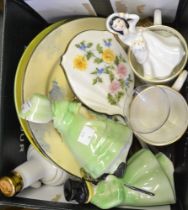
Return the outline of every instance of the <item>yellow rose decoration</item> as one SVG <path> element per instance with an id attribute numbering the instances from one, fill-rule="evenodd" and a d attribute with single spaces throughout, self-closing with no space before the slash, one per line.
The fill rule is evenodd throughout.
<path id="1" fill-rule="evenodd" d="M 75 57 L 73 61 L 73 67 L 77 69 L 82 71 L 86 70 L 88 65 L 86 57 L 81 55 L 79 55 Z"/>
<path id="2" fill-rule="evenodd" d="M 102 58 L 104 62 L 108 63 L 112 63 L 115 59 L 115 55 L 111 49 L 108 48 L 104 50 L 102 54 Z"/>

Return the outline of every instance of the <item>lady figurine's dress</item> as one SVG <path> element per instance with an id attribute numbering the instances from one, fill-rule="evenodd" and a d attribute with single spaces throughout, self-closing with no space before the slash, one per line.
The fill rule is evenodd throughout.
<path id="1" fill-rule="evenodd" d="M 77 161 L 87 174 L 95 180 L 104 174 L 112 174 L 116 172 L 120 165 L 124 165 L 127 156 L 132 143 L 132 137 L 133 137 L 131 129 L 126 125 L 115 121 L 109 118 L 104 115 L 100 115 L 84 108 L 79 102 L 72 102 L 59 98 L 54 99 L 55 91 L 50 93 L 54 97 L 50 100 L 45 96 L 38 94 L 34 94 L 29 101 L 23 104 L 21 114 L 20 112 L 20 117 L 34 123 L 47 123 L 52 121 L 54 126 L 57 130 Z"/>
<path id="2" fill-rule="evenodd" d="M 168 36 L 160 34 L 157 32 L 152 31 L 148 29 L 140 28 L 135 27 L 139 19 L 139 16 L 132 14 L 118 13 L 114 13 L 108 17 L 107 22 L 107 26 L 108 30 L 114 33 L 118 34 L 118 36 L 122 42 L 129 46 L 136 59 L 138 63 L 142 65 L 145 77 L 150 78 L 157 78 L 162 79 L 168 77 L 172 72 L 176 66 L 180 63 L 182 59 L 185 54 L 183 47 L 179 39 L 173 35 L 168 35 Z"/>
<path id="3" fill-rule="evenodd" d="M 152 206 L 158 206 L 163 205 L 172 204 L 176 202 L 176 198 L 174 186 L 174 179 L 173 175 L 174 171 L 174 167 L 171 161 L 167 156 L 162 153 L 155 155 L 148 149 L 141 149 L 132 155 L 127 162 L 126 170 L 122 178 L 118 178 L 112 175 L 108 175 L 105 179 L 101 180 L 95 185 L 91 183 L 82 181 L 76 181 L 69 179 L 66 182 L 64 186 L 65 198 L 68 201 L 75 200 L 79 203 L 86 203 L 90 202 L 98 207 L 102 209 L 108 209 L 119 206 L 132 206 L 136 207 L 140 209 L 146 209 L 143 207 Z"/>
<path id="4" fill-rule="evenodd" d="M 95 187 L 95 191 L 91 201 L 93 204 L 103 209 L 107 209 L 121 205 L 134 206 L 154 206 L 171 204 L 175 203 L 176 199 L 175 190 L 174 191 L 173 170 L 168 174 L 169 169 L 170 161 L 163 153 L 159 153 L 155 156 L 150 150 L 142 149 L 135 153 L 127 162 L 127 167 L 124 176 L 120 179 L 111 175 L 110 175 L 104 180 L 98 183 Z M 149 193 L 143 193 L 134 189 L 134 187 L 147 191 Z M 164 163 L 168 161 L 168 164 Z"/>

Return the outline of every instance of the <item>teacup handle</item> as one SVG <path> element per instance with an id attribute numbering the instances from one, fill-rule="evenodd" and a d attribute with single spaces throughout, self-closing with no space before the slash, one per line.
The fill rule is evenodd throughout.
<path id="1" fill-rule="evenodd" d="M 180 91 L 183 85 L 186 80 L 188 74 L 187 70 L 183 70 L 183 72 L 181 72 L 181 73 L 176 80 L 172 86 L 172 88 L 176 90 L 176 91 Z"/>
<path id="2" fill-rule="evenodd" d="M 154 23 L 152 24 L 157 25 L 162 25 L 162 13 L 160 9 L 155 9 L 154 14 Z"/>

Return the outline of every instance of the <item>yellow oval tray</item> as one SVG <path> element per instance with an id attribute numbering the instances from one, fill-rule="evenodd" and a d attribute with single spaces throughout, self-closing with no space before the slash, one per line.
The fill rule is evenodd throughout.
<path id="1" fill-rule="evenodd" d="M 69 99 L 73 99 L 74 95 L 71 90 L 68 84 L 62 68 L 60 64 L 61 57 L 64 53 L 68 45 L 72 38 L 81 32 L 88 30 L 105 30 L 105 18 L 81 18 L 55 27 L 51 30 L 49 30 L 43 35 L 39 34 L 38 38 L 35 38 L 31 44 L 29 49 L 25 52 L 18 66 L 15 82 L 15 99 L 16 109 L 18 113 L 20 112 L 22 103 L 30 98 L 34 93 L 38 93 L 48 95 L 54 81 L 62 88 Z M 45 125 L 30 123 L 20 119 L 20 122 L 30 142 L 41 152 L 60 167 L 74 175 L 81 177 L 79 164 L 76 161 L 58 133 L 53 127 L 52 123 L 50 123 Z"/>

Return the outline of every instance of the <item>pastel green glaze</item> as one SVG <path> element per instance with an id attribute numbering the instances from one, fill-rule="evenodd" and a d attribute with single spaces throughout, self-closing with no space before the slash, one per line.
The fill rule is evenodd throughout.
<path id="1" fill-rule="evenodd" d="M 158 153 L 156 156 L 157 159 L 161 167 L 168 178 L 170 182 L 172 187 L 174 190 L 175 192 L 174 179 L 173 175 L 174 173 L 174 167 L 171 161 L 169 161 L 171 160 L 166 157 L 168 156 L 166 156 L 162 153 Z"/>
<path id="2" fill-rule="evenodd" d="M 109 175 L 106 179 L 106 180 L 99 182 L 95 188 L 94 186 L 94 194 L 90 202 L 102 209 L 107 209 L 121 205 L 125 204 L 125 188 L 120 179 L 112 175 Z"/>
<path id="3" fill-rule="evenodd" d="M 95 187 L 94 194 L 91 201 L 92 203 L 101 208 L 106 209 L 114 207 L 119 205 L 138 206 L 148 206 L 163 205 L 175 203 L 175 194 L 173 186 L 171 182 L 173 179 L 173 173 L 166 173 L 165 171 L 169 169 L 170 160 L 167 161 L 168 158 L 164 155 L 161 154 L 156 157 L 148 150 L 142 149 L 130 158 L 127 164 L 127 168 L 125 172 L 124 177 L 120 179 L 112 175 L 108 176 L 106 180 L 102 181 Z M 131 189 L 125 186 L 125 184 L 139 188 L 150 192 L 155 194 L 154 196 L 139 192 Z"/>
<path id="4" fill-rule="evenodd" d="M 71 102 L 61 99 L 51 99 L 51 101 L 45 96 L 38 94 L 34 94 L 30 100 L 24 104 L 20 117 L 36 123 L 46 123 L 52 120 L 54 126 L 60 134 L 74 156 L 79 161 L 80 165 L 89 175 L 95 179 L 106 173 L 113 173 L 117 168 L 121 162 L 125 162 L 130 147 L 132 142 L 132 131 L 127 126 L 108 118 L 104 115 L 100 115 L 86 109 L 79 103 Z"/>
<path id="5" fill-rule="evenodd" d="M 81 104 L 79 103 L 70 102 L 61 100 L 53 102 L 52 106 L 53 118 L 54 127 L 60 132 L 64 140 L 70 149 L 73 154 L 87 173 L 94 178 L 98 178 L 100 176 L 105 173 L 112 173 L 118 166 L 121 162 L 125 162 L 128 151 L 131 145 L 132 139 L 132 131 L 126 126 L 122 124 L 109 119 L 105 116 L 96 114 L 85 109 L 85 114 L 81 113 Z"/>

